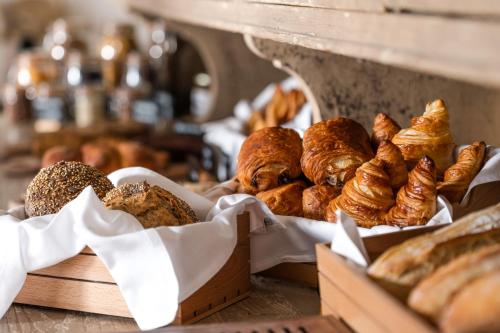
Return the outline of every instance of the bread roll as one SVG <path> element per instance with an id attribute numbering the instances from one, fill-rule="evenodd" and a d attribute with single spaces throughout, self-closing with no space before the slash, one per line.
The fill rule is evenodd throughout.
<path id="1" fill-rule="evenodd" d="M 315 124 L 305 131 L 303 144 L 304 150 L 301 161 L 302 169 L 307 178 L 318 185 L 322 185 L 329 184 L 333 186 L 341 187 L 350 179 L 354 176 L 357 168 L 369 160 L 373 157 L 373 152 L 371 148 L 368 134 L 365 130 L 362 125 L 353 120 L 341 117 L 323 121 Z"/>
<path id="2" fill-rule="evenodd" d="M 441 267 L 432 274 L 420 282 L 415 289 L 413 289 L 409 296 L 408 303 L 412 309 L 436 321 L 438 320 L 445 307 L 459 291 L 463 289 L 475 280 L 487 274 L 500 270 L 500 244 L 495 244 L 464 255 L 456 259 Z"/>
<path id="3" fill-rule="evenodd" d="M 27 188 L 25 204 L 25 211 L 29 217 L 38 216 L 57 213 L 63 206 L 77 197 L 83 189 L 91 185 L 97 196 L 101 199 L 114 187 L 107 177 L 95 168 L 91 167 L 80 162 L 70 162 L 62 161 L 43 169 L 34 178 Z"/>
<path id="4" fill-rule="evenodd" d="M 440 319 L 440 327 L 443 332 L 448 333 L 473 333 L 477 332 L 490 333 L 500 332 L 500 270 L 497 270 L 492 273 L 487 274 L 473 281 L 462 290 L 457 293 L 446 307 L 443 314 Z"/>
<path id="5" fill-rule="evenodd" d="M 303 196 L 302 200 L 303 207 L 304 217 L 317 220 L 326 221 L 326 209 L 330 201 L 337 197 L 341 193 L 341 189 L 330 185 L 316 185 L 303 190 Z"/>
<path id="6" fill-rule="evenodd" d="M 273 213 L 279 215 L 294 216 L 303 217 L 302 200 L 302 194 L 307 185 L 302 181 L 296 181 L 292 183 L 280 186 L 279 187 L 258 193 L 256 197 L 266 203 Z"/>
<path id="7" fill-rule="evenodd" d="M 100 170 L 105 174 L 108 174 L 112 172 L 121 168 L 121 158 L 119 153 L 117 149 L 110 145 L 102 142 L 92 142 L 83 145 L 81 149 L 83 160 L 85 164 L 92 166 Z"/>
<path id="8" fill-rule="evenodd" d="M 103 200 L 106 207 L 112 209 L 122 210 L 135 216 L 145 228 L 150 228 L 162 226 L 176 226 L 198 222 L 198 218 L 188 204 L 168 191 L 158 186 L 151 186 L 146 182 L 140 183 L 124 184 L 110 191 Z"/>
<path id="9" fill-rule="evenodd" d="M 500 204 L 493 206 L 468 215 L 445 227 L 428 234 L 413 238 L 389 249 L 385 252 L 369 267 L 368 272 L 370 276 L 387 283 L 410 288 L 439 267 L 447 263 L 451 260 L 467 252 L 476 250 L 487 245 L 498 242 L 500 223 Z M 485 232 L 491 232 L 490 236 L 486 235 L 473 235 Z"/>
<path id="10" fill-rule="evenodd" d="M 46 150 L 42 158 L 42 168 L 47 167 L 61 161 L 75 161 L 82 162 L 82 157 L 79 149 L 69 146 L 62 145 L 58 146 L 55 146 Z"/>
<path id="11" fill-rule="evenodd" d="M 271 127 L 259 130 L 250 135 L 244 142 L 241 148 L 238 158 L 237 177 L 243 189 L 246 193 L 253 194 L 271 189 L 284 184 L 290 183 L 301 175 L 300 159 L 302 154 L 302 141 L 299 135 L 294 130 L 283 128 Z"/>

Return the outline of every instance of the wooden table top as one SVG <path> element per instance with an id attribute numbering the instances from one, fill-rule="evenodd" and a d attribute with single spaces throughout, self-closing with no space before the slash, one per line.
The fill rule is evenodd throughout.
<path id="1" fill-rule="evenodd" d="M 320 302 L 319 295 L 316 289 L 278 280 L 256 276 L 252 276 L 252 292 L 249 297 L 199 322 L 202 323 L 215 323 L 239 321 L 249 321 L 298 318 L 303 316 L 320 314 Z M 138 330 L 138 328 L 134 321 L 130 319 L 100 315 L 69 311 L 48 309 L 34 306 L 13 305 L 0 322 L 0 332 L 16 333 L 21 332 L 109 332 Z M 0 163 L 0 209 L 6 209 L 9 200 L 20 197 L 25 190 L 27 185 L 34 175 L 28 175 L 21 177 L 10 177 L 5 174 L 5 164 Z"/>

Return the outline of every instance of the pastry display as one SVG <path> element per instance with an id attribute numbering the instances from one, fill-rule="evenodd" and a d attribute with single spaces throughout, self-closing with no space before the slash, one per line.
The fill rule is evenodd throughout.
<path id="1" fill-rule="evenodd" d="M 41 169 L 29 185 L 26 192 L 25 207 L 26 214 L 30 217 L 57 213 L 63 206 L 77 197 L 83 189 L 91 185 L 97 196 L 101 199 L 114 187 L 105 175 L 95 168 L 84 164 L 80 162 L 71 162 L 61 161 L 51 166 Z"/>
<path id="2" fill-rule="evenodd" d="M 341 187 L 350 179 L 354 177 L 356 169 L 365 162 L 369 160 L 374 156 L 370 144 L 369 136 L 362 125 L 353 120 L 345 118 L 339 117 L 333 119 L 322 121 L 312 126 L 305 131 L 303 143 L 304 150 L 301 161 L 302 169 L 306 177 L 317 185 L 329 184 L 334 186 Z"/>
<path id="3" fill-rule="evenodd" d="M 120 168 L 122 164 L 120 153 L 112 146 L 104 143 L 96 142 L 92 142 L 90 143 L 84 144 L 81 148 L 83 163 L 94 167 L 102 171 L 103 173 L 108 174 Z"/>
<path id="4" fill-rule="evenodd" d="M 374 120 L 374 123 L 372 129 L 372 135 L 371 139 L 372 145 L 376 150 L 381 142 L 389 140 L 389 141 L 402 129 L 391 117 L 384 113 L 378 113 Z"/>
<path id="5" fill-rule="evenodd" d="M 410 239 L 385 251 L 368 269 L 368 274 L 376 279 L 408 288 L 415 286 L 418 282 L 441 266 L 461 255 L 492 244 L 500 243 L 500 204 L 493 206 L 468 215 L 449 225 L 434 232 Z"/>
<path id="6" fill-rule="evenodd" d="M 473 144 L 463 149 L 458 155 L 456 163 L 449 167 L 444 174 L 444 180 L 437 185 L 438 193 L 444 195 L 451 203 L 460 202 L 473 179 L 479 171 L 484 161 L 486 149 L 486 144 L 483 142 L 474 142 Z"/>
<path id="7" fill-rule="evenodd" d="M 330 201 L 337 197 L 341 193 L 341 189 L 337 187 L 329 185 L 315 185 L 308 188 L 303 191 L 302 203 L 303 207 L 304 217 L 311 219 L 326 221 L 326 209 Z"/>
<path id="8" fill-rule="evenodd" d="M 103 201 L 105 206 L 110 209 L 118 210 L 122 210 L 136 217 L 145 228 L 152 228 L 162 226 L 176 226 L 194 223 L 199 221 L 195 214 L 186 202 L 164 189 L 158 186 L 152 186 L 145 182 L 124 184 L 108 192 Z"/>
<path id="9" fill-rule="evenodd" d="M 246 139 L 241 148 L 238 158 L 237 177 L 243 189 L 246 193 L 253 194 L 274 188 L 280 185 L 287 184 L 300 176 L 302 171 L 300 164 L 300 160 L 302 153 L 302 141 L 298 134 L 294 130 L 275 127 L 271 127 L 262 129 L 252 134 Z"/>
<path id="10" fill-rule="evenodd" d="M 426 224 L 429 220 L 436 212 L 437 205 L 436 182 L 436 169 L 433 160 L 425 155 L 408 175 L 408 182 L 398 191 L 395 204 L 384 217 L 385 224 L 400 226 L 400 227 Z"/>
<path id="11" fill-rule="evenodd" d="M 273 96 L 270 102 L 265 107 L 263 110 L 253 112 L 246 124 L 248 133 L 252 133 L 263 128 L 279 126 L 293 119 L 297 114 L 306 102 L 306 98 L 302 91 L 295 89 L 285 92 L 280 85 L 277 85 Z"/>
<path id="12" fill-rule="evenodd" d="M 488 274 L 500 271 L 500 244 L 495 244 L 464 255 L 456 259 L 441 267 L 432 274 L 420 282 L 411 292 L 408 301 L 411 308 L 424 315 L 437 321 L 446 306 L 458 292 L 477 279 Z"/>
<path id="13" fill-rule="evenodd" d="M 394 190 L 398 190 L 402 186 L 406 184 L 408 179 L 408 173 L 405 162 L 400 150 L 391 142 L 391 141 L 385 140 L 380 142 L 377 151 L 376 155 L 384 164 L 384 168 L 390 179 L 390 185 Z"/>
<path id="14" fill-rule="evenodd" d="M 361 165 L 356 171 L 355 177 L 347 182 L 342 191 L 341 195 L 332 200 L 328 205 L 326 214 L 328 221 L 335 222 L 335 211 L 339 208 L 355 220 L 358 226 L 369 228 L 384 223 L 384 214 L 394 205 L 393 193 L 388 175 L 384 172 L 383 163 L 377 157 Z"/>
<path id="15" fill-rule="evenodd" d="M 256 197 L 265 203 L 271 210 L 275 214 L 279 215 L 296 216 L 300 217 L 304 216 L 302 202 L 303 191 L 307 187 L 303 181 L 296 181 L 292 183 L 287 184 L 265 191 L 260 192 L 256 194 Z"/>
<path id="16" fill-rule="evenodd" d="M 61 161 L 77 161 L 82 162 L 82 158 L 80 150 L 76 148 L 69 146 L 62 145 L 60 146 L 55 146 L 49 149 L 43 154 L 41 166 L 44 168 L 57 163 Z"/>
<path id="17" fill-rule="evenodd" d="M 410 128 L 403 129 L 393 137 L 392 142 L 399 147 L 407 164 L 410 169 L 414 167 L 423 156 L 429 156 L 435 162 L 438 175 L 442 175 L 447 168 L 452 164 L 452 155 L 455 144 L 449 128 L 449 116 L 447 108 L 442 100 L 436 100 L 427 104 L 425 112 L 422 116 L 413 118 L 411 124 Z"/>

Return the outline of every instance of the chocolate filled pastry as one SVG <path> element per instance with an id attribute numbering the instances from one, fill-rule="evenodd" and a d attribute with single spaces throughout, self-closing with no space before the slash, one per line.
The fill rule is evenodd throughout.
<path id="1" fill-rule="evenodd" d="M 373 152 L 370 145 L 369 136 L 362 125 L 350 119 L 339 117 L 333 119 L 322 121 L 314 125 L 305 131 L 303 144 L 304 150 L 301 161 L 303 171 L 307 178 L 318 185 L 330 184 L 334 186 L 341 187 L 350 179 L 354 176 L 356 170 L 359 166 L 373 157 Z"/>
<path id="2" fill-rule="evenodd" d="M 460 202 L 465 194 L 470 184 L 481 168 L 483 164 L 486 150 L 486 144 L 483 142 L 476 142 L 463 149 L 458 155 L 456 163 L 449 167 L 444 174 L 444 180 L 437 185 L 438 193 L 443 195 L 452 203 Z"/>
<path id="3" fill-rule="evenodd" d="M 400 189 L 397 194 L 395 206 L 391 208 L 385 217 L 386 224 L 393 225 L 402 227 L 406 226 L 425 225 L 436 212 L 437 201 L 436 184 L 436 168 L 432 159 L 426 156 L 424 156 L 409 174 L 407 184 Z"/>
<path id="4" fill-rule="evenodd" d="M 388 140 L 390 141 L 401 129 L 401 128 L 391 117 L 384 113 L 380 113 L 375 117 L 372 132 L 373 130 L 371 140 L 373 148 L 377 149 L 381 142 Z"/>
<path id="5" fill-rule="evenodd" d="M 101 199 L 105 196 L 107 192 L 113 189 L 113 185 L 105 175 L 97 169 L 79 162 L 73 162 L 61 161 L 51 166 L 41 169 L 29 185 L 26 192 L 25 207 L 26 214 L 30 217 L 57 213 L 63 206 L 77 197 L 83 189 L 88 186 L 92 187 L 97 196 Z"/>
<path id="6" fill-rule="evenodd" d="M 336 222 L 335 212 L 338 208 L 355 220 L 358 226 L 368 228 L 370 228 L 376 225 L 384 224 L 384 215 L 394 203 L 393 194 L 389 177 L 384 170 L 383 162 L 375 158 L 361 165 L 356 171 L 355 177 L 347 182 L 343 189 L 341 194 L 330 202 L 327 208 L 327 219 L 331 222 Z"/>
<path id="7" fill-rule="evenodd" d="M 460 290 L 463 290 L 475 280 L 491 273 L 500 271 L 500 244 L 495 244 L 464 255 L 456 259 L 441 267 L 418 284 L 412 291 L 408 299 L 408 303 L 412 309 L 438 322 L 438 320 L 446 306 Z M 474 303 L 475 302 L 471 302 L 471 307 Z"/>
<path id="8" fill-rule="evenodd" d="M 303 207 L 304 217 L 317 220 L 326 221 L 326 209 L 330 201 L 337 197 L 341 192 L 340 188 L 329 185 L 315 185 L 304 190 L 302 199 Z"/>
<path id="9" fill-rule="evenodd" d="M 81 147 L 83 162 L 88 165 L 92 166 L 102 171 L 103 173 L 108 174 L 112 172 L 121 168 L 121 158 L 120 154 L 117 149 L 110 145 L 102 142 L 93 142 L 85 144 Z"/>
<path id="10" fill-rule="evenodd" d="M 145 228 L 152 228 L 162 226 L 176 226 L 194 223 L 199 221 L 195 214 L 186 202 L 164 189 L 158 186 L 152 186 L 145 182 L 139 183 L 130 183 L 124 184 L 114 189 L 107 194 L 103 200 L 105 206 L 110 209 L 121 210 L 126 212 L 136 217 Z"/>
<path id="11" fill-rule="evenodd" d="M 266 191 L 260 192 L 256 195 L 258 199 L 266 203 L 273 213 L 279 215 L 294 216 L 303 217 L 302 200 L 302 194 L 307 185 L 302 181 L 296 181 L 292 183 L 283 185 Z"/>
<path id="12" fill-rule="evenodd" d="M 405 162 L 400 150 L 391 142 L 386 140 L 381 142 L 376 153 L 376 157 L 381 160 L 384 164 L 384 168 L 390 179 L 390 184 L 393 189 L 397 190 L 407 182 L 408 178 L 408 173 Z"/>
<path id="13" fill-rule="evenodd" d="M 453 149 L 455 145 L 449 127 L 449 116 L 447 108 L 442 100 L 436 100 L 426 105 L 426 110 L 422 116 L 413 118 L 411 124 L 410 128 L 403 129 L 393 137 L 392 142 L 399 147 L 409 168 L 413 168 L 423 156 L 429 156 L 435 163 L 438 175 L 442 175 L 447 168 L 452 164 L 452 157 Z"/>
<path id="14" fill-rule="evenodd" d="M 250 194 L 255 194 L 261 191 L 265 191 L 290 182 L 301 175 L 300 159 L 302 154 L 302 144 L 300 136 L 293 130 L 284 128 L 272 127 L 262 129 L 253 133 L 245 140 L 241 148 L 238 158 L 237 177 L 244 191 Z"/>
<path id="15" fill-rule="evenodd" d="M 69 146 L 62 145 L 60 146 L 55 146 L 49 149 L 43 154 L 42 161 L 42 168 L 47 167 L 61 161 L 77 161 L 82 162 L 82 157 L 79 149 Z"/>

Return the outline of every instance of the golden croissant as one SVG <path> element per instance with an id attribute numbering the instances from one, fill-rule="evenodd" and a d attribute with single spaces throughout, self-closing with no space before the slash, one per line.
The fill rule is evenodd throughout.
<path id="1" fill-rule="evenodd" d="M 377 149 L 381 142 L 386 140 L 390 140 L 402 129 L 391 117 L 384 113 L 380 113 L 375 117 L 372 132 L 372 137 L 371 137 L 373 149 Z"/>
<path id="2" fill-rule="evenodd" d="M 323 121 L 314 125 L 305 131 L 303 144 L 304 150 L 301 161 L 302 169 L 306 177 L 318 185 L 322 185 L 329 184 L 334 186 L 341 187 L 348 180 L 354 176 L 356 170 L 359 166 L 373 157 L 373 152 L 371 148 L 368 135 L 362 125 L 353 120 L 341 117 Z"/>
<path id="3" fill-rule="evenodd" d="M 483 142 L 474 142 L 473 144 L 463 149 L 458 155 L 456 163 L 451 166 L 445 171 L 443 182 L 439 182 L 437 187 L 438 193 L 444 195 L 451 203 L 460 202 L 473 179 L 479 171 L 483 163 L 486 150 L 486 144 Z"/>
<path id="4" fill-rule="evenodd" d="M 410 128 L 403 129 L 393 137 L 392 142 L 399 147 L 409 168 L 413 168 L 420 159 L 424 156 L 429 156 L 435 163 L 438 175 L 442 175 L 447 168 L 452 164 L 452 153 L 455 145 L 449 127 L 449 116 L 446 106 L 442 100 L 437 100 L 426 105 L 426 109 L 423 115 L 412 119 L 412 123 Z"/>
<path id="5" fill-rule="evenodd" d="M 295 182 L 277 187 L 266 191 L 260 192 L 256 195 L 258 199 L 266 203 L 273 213 L 279 215 L 294 216 L 303 217 L 302 194 L 307 185 L 302 181 L 295 181 Z"/>
<path id="6" fill-rule="evenodd" d="M 338 207 L 345 213 L 354 219 L 358 226 L 369 228 L 384 223 L 384 214 L 394 205 L 393 192 L 390 183 L 389 177 L 384 170 L 383 163 L 377 157 L 361 165 L 357 170 L 354 178 L 348 181 L 342 190 L 341 195 L 331 201 L 327 208 L 327 217 L 328 221 L 335 222 L 335 212 Z"/>
<path id="7" fill-rule="evenodd" d="M 300 159 L 302 154 L 302 142 L 300 137 L 295 130 L 275 127 L 261 129 L 251 134 L 244 142 L 242 146 L 238 157 L 237 176 L 243 190 L 247 193 L 252 194 L 271 189 L 280 185 L 288 183 L 301 175 Z"/>
<path id="8" fill-rule="evenodd" d="M 386 140 L 381 142 L 376 153 L 376 157 L 381 160 L 384 164 L 384 168 L 390 179 L 390 184 L 393 189 L 397 190 L 407 182 L 408 177 L 408 173 L 405 162 L 400 150 L 393 143 Z"/>
<path id="9" fill-rule="evenodd" d="M 326 218 L 326 209 L 330 201 L 335 198 L 341 193 L 341 189 L 337 187 L 329 185 L 315 185 L 308 188 L 303 191 L 303 209 L 304 217 L 311 219 L 319 220 L 324 221 Z"/>
<path id="10" fill-rule="evenodd" d="M 436 201 L 437 197 L 436 190 L 436 168 L 432 159 L 425 155 L 410 172 L 408 176 L 408 183 L 400 189 L 397 194 L 395 206 L 391 208 L 384 218 L 387 224 L 400 226 L 400 227 L 426 224 L 436 211 Z"/>

